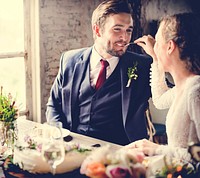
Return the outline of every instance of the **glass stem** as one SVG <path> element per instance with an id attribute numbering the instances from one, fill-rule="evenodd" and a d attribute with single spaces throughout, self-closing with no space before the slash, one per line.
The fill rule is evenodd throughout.
<path id="1" fill-rule="evenodd" d="M 51 167 L 52 171 L 52 175 L 55 175 L 56 173 L 56 166 L 52 165 Z"/>

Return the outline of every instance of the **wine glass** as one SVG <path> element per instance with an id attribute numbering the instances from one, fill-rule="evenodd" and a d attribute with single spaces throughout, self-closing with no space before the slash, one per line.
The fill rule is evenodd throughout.
<path id="1" fill-rule="evenodd" d="M 42 148 L 42 154 L 44 159 L 51 167 L 51 171 L 54 176 L 56 172 L 56 167 L 63 162 L 65 156 L 65 152 L 63 139 L 62 134 L 62 123 L 57 121 L 58 122 L 50 122 L 48 123 L 50 132 L 50 139 L 47 140 L 43 143 Z"/>
<path id="2" fill-rule="evenodd" d="M 5 145 L 5 140 L 4 127 L 2 123 L 0 121 L 0 160 L 3 160 L 5 157 L 5 148 L 6 150 Z"/>
<path id="3" fill-rule="evenodd" d="M 0 142 L 1 146 L 4 146 L 5 142 L 5 135 L 4 132 L 5 134 L 4 130 L 4 126 L 2 122 L 0 122 Z"/>

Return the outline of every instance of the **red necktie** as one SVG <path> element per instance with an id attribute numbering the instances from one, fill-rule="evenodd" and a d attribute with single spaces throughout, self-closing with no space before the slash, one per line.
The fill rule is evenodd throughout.
<path id="1" fill-rule="evenodd" d="M 108 65 L 109 67 L 109 63 L 108 62 L 101 59 L 100 61 L 101 63 L 101 67 L 98 78 L 96 84 L 95 89 L 97 90 L 102 86 L 106 79 L 106 69 Z"/>

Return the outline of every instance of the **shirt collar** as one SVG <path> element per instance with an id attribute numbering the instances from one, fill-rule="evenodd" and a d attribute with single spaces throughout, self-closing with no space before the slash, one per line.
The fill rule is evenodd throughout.
<path id="1" fill-rule="evenodd" d="M 91 70 L 93 69 L 98 65 L 100 65 L 100 62 L 99 62 L 102 58 L 98 52 L 96 50 L 94 46 L 93 46 L 90 62 L 90 66 Z M 112 72 L 118 63 L 119 59 L 119 58 L 114 56 L 108 59 L 103 59 L 106 60 L 109 62 L 109 67 L 111 68 Z"/>
<path id="2" fill-rule="evenodd" d="M 92 52 L 90 60 L 90 66 L 91 70 L 95 68 L 98 64 L 99 62 L 102 58 L 98 53 L 94 47 L 93 45 Z"/>

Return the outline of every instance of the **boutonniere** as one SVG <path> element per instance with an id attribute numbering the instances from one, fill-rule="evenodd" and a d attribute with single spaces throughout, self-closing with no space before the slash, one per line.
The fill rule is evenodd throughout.
<path id="1" fill-rule="evenodd" d="M 127 83 L 126 87 L 130 87 L 130 86 L 132 79 L 136 80 L 138 76 L 136 73 L 137 69 L 137 62 L 136 62 L 133 67 L 129 67 L 128 70 L 127 74 L 129 79 Z"/>

